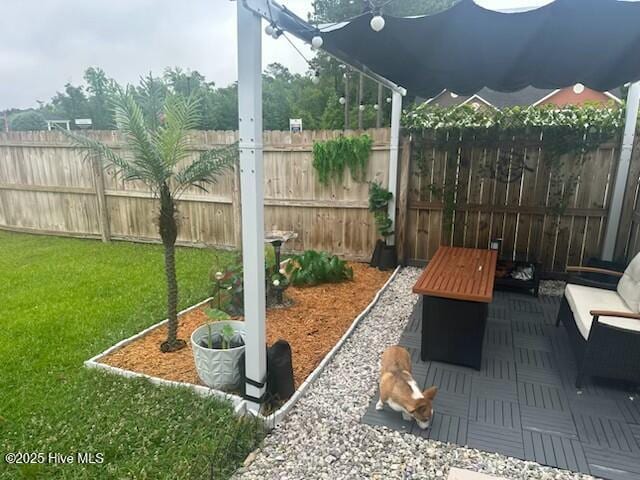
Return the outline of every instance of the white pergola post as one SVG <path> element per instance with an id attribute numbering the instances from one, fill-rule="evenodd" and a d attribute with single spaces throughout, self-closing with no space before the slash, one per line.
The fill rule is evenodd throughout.
<path id="1" fill-rule="evenodd" d="M 635 82 L 629 86 L 626 104 L 626 112 L 625 125 L 618 166 L 613 190 L 611 200 L 602 253 L 602 260 L 613 260 L 614 253 L 622 211 L 624 196 L 628 178 L 640 102 L 640 82 Z"/>
<path id="2" fill-rule="evenodd" d="M 392 193 L 392 197 L 388 205 L 388 214 L 392 222 L 393 227 L 395 232 L 396 224 L 396 206 L 397 186 L 398 160 L 400 136 L 400 129 L 402 105 L 402 94 L 393 89 L 392 102 L 391 129 L 390 142 L 389 171 L 388 190 Z M 386 239 L 389 245 L 395 245 L 395 234 Z"/>
<path id="3" fill-rule="evenodd" d="M 241 203 L 242 219 L 242 245 L 244 281 L 244 307 L 246 331 L 245 352 L 247 408 L 256 414 L 259 410 L 261 398 L 265 391 L 264 384 L 266 373 L 265 307 L 264 201 L 262 127 L 262 82 L 261 17 L 246 8 L 244 1 L 238 0 L 237 6 L 239 139 Z"/>

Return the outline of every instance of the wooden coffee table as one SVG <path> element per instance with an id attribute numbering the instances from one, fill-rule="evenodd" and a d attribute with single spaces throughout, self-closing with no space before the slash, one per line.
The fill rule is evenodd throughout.
<path id="1" fill-rule="evenodd" d="M 492 300 L 497 257 L 497 251 L 454 247 L 440 247 L 414 286 L 413 292 L 422 295 L 422 325 L 421 356 L 422 360 L 436 360 L 481 369 L 482 346 L 489 304 Z"/>

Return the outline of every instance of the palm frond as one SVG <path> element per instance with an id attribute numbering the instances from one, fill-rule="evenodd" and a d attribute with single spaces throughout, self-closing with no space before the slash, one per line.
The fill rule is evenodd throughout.
<path id="1" fill-rule="evenodd" d="M 199 102 L 197 98 L 193 97 L 185 98 L 179 95 L 172 95 L 167 97 L 164 109 L 164 116 L 162 124 L 157 131 L 154 141 L 164 163 L 166 169 L 171 170 L 182 160 L 189 156 L 189 148 L 190 144 L 188 135 L 189 131 L 197 128 L 200 119 L 199 110 Z"/>
<path id="2" fill-rule="evenodd" d="M 149 183 L 160 184 L 168 179 L 171 174 L 170 170 L 167 170 L 155 145 L 150 131 L 145 122 L 143 111 L 130 93 L 126 93 L 115 98 L 114 103 L 114 118 L 118 128 L 124 136 L 127 144 L 133 155 L 131 162 L 138 171 L 143 172 Z"/>
<path id="3" fill-rule="evenodd" d="M 85 159 L 90 159 L 94 157 L 102 158 L 106 162 L 105 167 L 111 167 L 115 168 L 117 174 L 121 176 L 124 180 L 136 180 L 147 181 L 146 175 L 127 159 L 118 154 L 111 148 L 102 142 L 87 137 L 87 136 L 56 127 L 60 131 L 71 140 L 74 146 L 81 149 L 85 152 Z"/>
<path id="4" fill-rule="evenodd" d="M 238 154 L 237 143 L 227 147 L 208 150 L 201 153 L 197 159 L 177 173 L 175 177 L 177 186 L 174 192 L 174 196 L 179 196 L 188 186 L 195 186 L 206 191 L 206 185 L 217 183 L 217 178 L 226 171 L 232 168 L 237 158 Z"/>

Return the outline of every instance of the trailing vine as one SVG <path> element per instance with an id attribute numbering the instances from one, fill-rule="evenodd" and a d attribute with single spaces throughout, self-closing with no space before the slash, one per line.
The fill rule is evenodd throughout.
<path id="1" fill-rule="evenodd" d="M 318 173 L 319 182 L 324 185 L 328 185 L 331 180 L 342 181 L 345 169 L 348 168 L 352 179 L 361 182 L 365 180 L 369 158 L 373 143 L 372 138 L 365 134 L 357 137 L 349 137 L 341 136 L 335 139 L 319 142 L 315 142 L 313 148 L 313 166 Z"/>
<path id="2" fill-rule="evenodd" d="M 393 194 L 379 183 L 375 182 L 369 182 L 369 210 L 373 213 L 377 229 L 380 236 L 385 240 L 394 233 L 393 230 L 393 223 L 388 214 L 388 205 L 393 196 Z"/>
<path id="3" fill-rule="evenodd" d="M 533 170 L 528 164 L 527 146 L 535 146 L 536 153 L 541 148 L 542 160 L 551 172 L 549 186 L 548 205 L 552 212 L 561 215 L 569 205 L 577 185 L 581 168 L 587 158 L 586 154 L 595 150 L 604 142 L 614 139 L 620 132 L 623 125 L 623 109 L 618 107 L 606 107 L 591 105 L 558 107 L 554 106 L 521 108 L 517 107 L 501 110 L 481 110 L 465 105 L 454 108 L 435 107 L 423 104 L 404 114 L 404 126 L 412 133 L 416 164 L 420 173 L 425 176 L 434 151 L 446 152 L 448 160 L 460 158 L 461 165 L 469 162 L 465 155 L 472 146 L 490 150 L 495 149 L 499 154 L 488 157 L 479 172 L 483 177 L 506 183 L 518 182 L 526 172 Z M 443 199 L 445 214 L 451 217 L 455 204 L 455 185 L 426 185 L 430 192 Z M 567 159 L 574 159 L 568 164 Z"/>

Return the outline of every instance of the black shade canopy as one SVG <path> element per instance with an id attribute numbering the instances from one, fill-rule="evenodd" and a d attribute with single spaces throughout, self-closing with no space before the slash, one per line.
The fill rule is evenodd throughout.
<path id="1" fill-rule="evenodd" d="M 640 3 L 615 0 L 560 0 L 531 11 L 516 13 L 502 13 L 484 9 L 470 0 L 464 0 L 448 10 L 434 15 L 411 18 L 385 17 L 386 25 L 382 31 L 374 32 L 370 26 L 371 14 L 365 14 L 346 24 L 322 31 L 323 49 L 359 68 L 364 66 L 405 88 L 413 95 L 433 97 L 446 88 L 459 94 L 470 95 L 485 87 L 500 91 L 515 91 L 530 85 L 539 88 L 562 88 L 579 82 L 595 90 L 606 91 L 640 78 Z M 312 32 L 298 29 L 298 36 L 311 38 Z"/>

